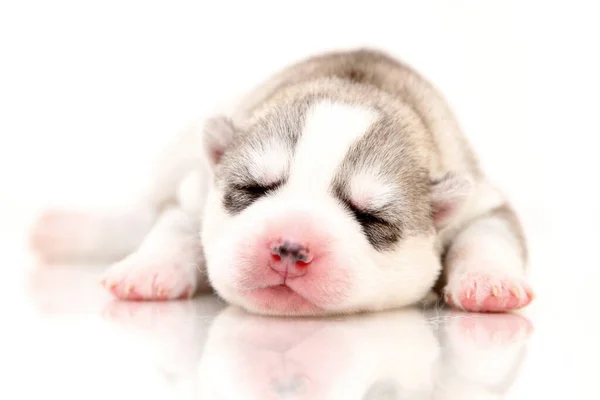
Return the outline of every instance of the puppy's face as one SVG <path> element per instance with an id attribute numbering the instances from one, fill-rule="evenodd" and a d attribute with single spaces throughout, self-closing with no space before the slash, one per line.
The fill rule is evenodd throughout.
<path id="1" fill-rule="evenodd" d="M 214 179 L 205 208 L 202 236 L 209 278 L 214 288 L 225 300 L 254 312 L 277 315 L 321 315 L 380 309 L 414 303 L 424 297 L 433 285 L 440 271 L 439 257 L 435 249 L 436 209 L 448 211 L 448 202 L 441 205 L 432 201 L 432 184 L 417 150 L 407 139 L 411 126 L 397 123 L 374 109 L 323 100 L 303 101 L 297 100 L 266 110 L 246 127 L 234 127 L 225 119 L 210 119 L 206 131 L 206 147 L 214 168 Z"/>

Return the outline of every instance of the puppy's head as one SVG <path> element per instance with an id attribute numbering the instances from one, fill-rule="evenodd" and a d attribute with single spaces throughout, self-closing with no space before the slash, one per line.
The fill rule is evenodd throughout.
<path id="1" fill-rule="evenodd" d="M 214 174 L 205 209 L 202 236 L 209 278 L 214 288 L 225 300 L 254 312 L 277 315 L 321 315 L 380 309 L 411 304 L 423 298 L 433 285 L 440 271 L 439 255 L 435 248 L 435 234 L 462 201 L 464 189 L 460 180 L 450 176 L 433 183 L 427 171 L 428 151 L 426 144 L 419 146 L 423 128 L 414 117 L 403 119 L 377 108 L 319 98 L 293 98 L 262 110 L 246 126 L 236 126 L 223 116 L 210 119 L 205 127 L 205 146 Z"/>

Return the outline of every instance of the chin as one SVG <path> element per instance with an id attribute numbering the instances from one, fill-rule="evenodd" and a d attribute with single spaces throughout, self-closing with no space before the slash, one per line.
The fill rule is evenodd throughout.
<path id="1" fill-rule="evenodd" d="M 264 315 L 279 316 L 318 316 L 328 314 L 328 311 L 301 295 L 288 286 L 283 284 L 254 289 L 248 292 L 243 294 L 244 302 L 239 306 L 253 312 Z"/>
<path id="2" fill-rule="evenodd" d="M 233 299 L 227 299 L 230 304 L 234 304 L 246 311 L 256 314 L 268 316 L 299 317 L 322 317 L 348 315 L 372 311 L 378 311 L 377 307 L 362 307 L 340 304 L 333 304 L 321 301 L 314 300 L 310 296 L 302 294 L 285 284 L 271 286 L 254 289 L 241 293 Z"/>

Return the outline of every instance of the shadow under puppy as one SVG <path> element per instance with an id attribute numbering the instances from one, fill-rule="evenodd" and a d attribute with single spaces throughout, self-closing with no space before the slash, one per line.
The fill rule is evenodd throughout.
<path id="1" fill-rule="evenodd" d="M 526 279 L 527 250 L 521 226 L 505 197 L 485 176 L 442 95 L 417 72 L 381 51 L 363 49 L 328 53 L 311 57 L 288 67 L 261 84 L 227 114 L 214 116 L 176 137 L 159 160 L 148 193 L 129 209 L 103 212 L 49 211 L 39 219 L 31 239 L 36 250 L 49 261 L 103 258 L 117 262 L 106 273 L 102 283 L 118 298 L 137 300 L 163 300 L 187 297 L 211 286 L 224 300 L 256 313 L 275 315 L 325 315 L 380 310 L 415 304 L 438 292 L 450 305 L 470 311 L 508 311 L 526 306 L 534 297 Z"/>

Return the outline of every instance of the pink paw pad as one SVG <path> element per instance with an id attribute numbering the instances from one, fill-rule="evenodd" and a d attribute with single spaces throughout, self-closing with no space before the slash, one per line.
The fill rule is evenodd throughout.
<path id="1" fill-rule="evenodd" d="M 498 278 L 491 274 L 478 273 L 476 274 L 467 274 L 458 279 L 458 282 L 451 282 L 446 289 L 446 302 L 456 308 L 474 312 L 505 312 L 522 308 L 530 304 L 534 297 L 533 291 L 522 279 Z"/>
<path id="2" fill-rule="evenodd" d="M 177 288 L 171 288 L 157 284 L 157 276 L 155 276 L 150 284 L 138 284 L 132 283 L 125 280 L 115 281 L 104 279 L 99 282 L 116 297 L 121 300 L 136 301 L 163 301 L 192 298 L 193 293 L 193 289 L 192 285 L 187 285 L 181 289 Z"/>

